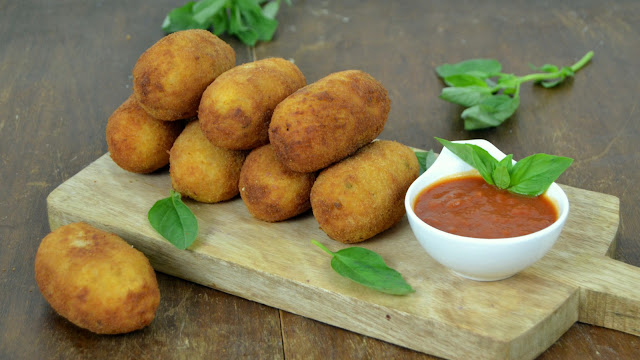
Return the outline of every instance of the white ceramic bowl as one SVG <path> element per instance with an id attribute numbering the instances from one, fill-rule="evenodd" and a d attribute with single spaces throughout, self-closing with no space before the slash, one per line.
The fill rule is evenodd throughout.
<path id="1" fill-rule="evenodd" d="M 441 178 L 472 170 L 474 169 L 448 150 L 445 147 L 432 166 L 411 185 L 406 194 L 405 206 L 411 229 L 422 246 L 436 261 L 460 275 L 466 278 L 483 281 L 491 281 L 505 279 L 523 270 L 542 258 L 558 239 L 569 213 L 569 204 L 566 194 L 556 183 L 552 184 L 546 193 L 558 209 L 559 217 L 555 222 L 546 228 L 527 235 L 509 238 L 491 239 L 474 238 L 451 234 L 435 228 L 420 220 L 415 213 L 413 207 L 416 198 L 423 189 Z M 507 156 L 486 140 L 467 140 L 455 142 L 475 144 L 482 147 L 498 160 Z"/>

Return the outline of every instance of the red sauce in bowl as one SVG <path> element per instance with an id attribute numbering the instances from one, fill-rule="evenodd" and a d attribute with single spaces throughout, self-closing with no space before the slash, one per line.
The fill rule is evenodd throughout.
<path id="1" fill-rule="evenodd" d="M 420 192 L 414 203 L 414 211 L 419 218 L 426 223 L 436 228 L 449 233 L 464 236 L 478 238 L 506 238 L 526 235 L 540 230 L 550 225 L 558 219 L 558 210 L 547 196 L 529 197 L 514 194 L 486 183 L 482 177 L 475 175 L 444 179 L 431 185 Z"/>

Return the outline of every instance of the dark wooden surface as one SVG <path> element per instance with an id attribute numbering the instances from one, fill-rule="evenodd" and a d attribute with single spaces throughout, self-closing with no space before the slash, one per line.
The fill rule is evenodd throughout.
<path id="1" fill-rule="evenodd" d="M 294 1 L 294 6 L 284 7 L 278 17 L 281 25 L 274 41 L 249 48 L 233 39 L 225 38 L 236 50 L 239 63 L 272 56 L 294 59 L 310 83 L 334 71 L 356 68 L 369 72 L 386 86 L 393 102 L 390 117 L 381 138 L 397 140 L 412 146 L 439 151 L 433 135 L 450 139 L 486 138 L 517 159 L 538 152 L 574 157 L 576 162 L 561 178 L 560 183 L 617 196 L 622 200 L 617 259 L 640 267 L 640 166 L 640 105 L 640 1 L 497 1 L 473 5 L 466 1 Z M 116 336 L 98 336 L 75 327 L 54 313 L 41 296 L 34 279 L 33 263 L 39 241 L 49 232 L 45 197 L 60 184 L 107 151 L 104 130 L 108 116 L 131 92 L 131 69 L 140 54 L 164 35 L 159 28 L 166 13 L 183 1 L 71 1 L 0 1 L 0 359 L 88 358 L 159 358 L 362 359 L 424 359 L 428 356 L 158 273 L 162 301 L 153 324 L 142 331 Z M 502 126 L 488 131 L 464 132 L 459 107 L 437 99 L 442 85 L 433 72 L 436 65 L 477 57 L 492 57 L 501 60 L 506 71 L 521 74 L 529 71 L 528 63 L 570 65 L 589 50 L 596 51 L 592 63 L 561 87 L 549 90 L 527 84 L 522 87 L 520 110 Z M 640 337 L 584 324 L 576 324 L 540 357 L 544 359 L 628 359 L 640 357 Z"/>

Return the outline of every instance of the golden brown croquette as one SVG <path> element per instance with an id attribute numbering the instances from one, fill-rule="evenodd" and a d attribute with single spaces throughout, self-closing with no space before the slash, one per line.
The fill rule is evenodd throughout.
<path id="1" fill-rule="evenodd" d="M 268 129 L 274 107 L 293 92 L 306 85 L 306 81 L 301 71 L 291 62 L 281 58 L 268 58 L 237 66 L 219 76 L 204 92 L 199 107 L 198 116 L 202 128 L 206 136 L 214 145 L 235 150 L 249 150 L 268 143 Z"/>
<path id="2" fill-rule="evenodd" d="M 137 61 L 133 69 L 133 87 L 134 93 L 142 108 L 155 118 L 162 120 L 174 120 L 190 118 L 196 116 L 200 99 L 204 91 L 214 80 L 219 75 L 235 66 L 235 51 L 225 42 L 210 32 L 205 30 L 194 29 L 175 32 L 160 39 L 142 54 Z"/>
<path id="3" fill-rule="evenodd" d="M 323 170 L 318 176 L 311 190 L 311 202 L 313 214 L 323 230 L 332 238 L 344 243 L 356 243 L 366 240 L 396 224 L 405 215 L 404 197 L 411 183 L 418 177 L 419 167 L 416 155 L 409 147 L 393 141 L 379 140 L 367 145 L 351 156 Z"/>

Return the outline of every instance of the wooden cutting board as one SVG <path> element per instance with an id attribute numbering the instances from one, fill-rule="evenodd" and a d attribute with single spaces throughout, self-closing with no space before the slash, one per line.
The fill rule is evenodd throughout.
<path id="1" fill-rule="evenodd" d="M 508 279 L 495 282 L 478 282 L 461 278 L 439 265 L 420 247 L 405 218 L 397 225 L 369 241 L 358 245 L 376 251 L 412 285 L 416 292 L 407 296 L 388 295 L 366 288 L 338 275 L 330 268 L 330 257 L 310 242 L 313 238 L 335 251 L 347 246 L 330 239 L 321 230 L 310 212 L 294 219 L 280 223 L 267 223 L 252 218 L 240 198 L 217 204 L 205 204 L 185 200 L 199 220 L 200 232 L 196 242 L 186 251 L 179 250 L 162 238 L 148 223 L 147 212 L 156 201 L 169 195 L 170 179 L 167 171 L 149 175 L 132 174 L 120 169 L 106 154 L 54 190 L 47 198 L 51 230 L 72 222 L 83 221 L 119 235 L 147 255 L 156 270 L 274 307 L 419 351 L 447 358 L 469 359 L 489 358 L 514 359 L 533 358 L 550 346 L 573 324 L 578 321 L 640 335 L 640 272 L 637 268 L 608 258 L 615 250 L 615 239 L 619 221 L 619 201 L 616 197 L 562 185 L 570 200 L 571 211 L 561 238 L 544 258 L 528 269 Z"/>

